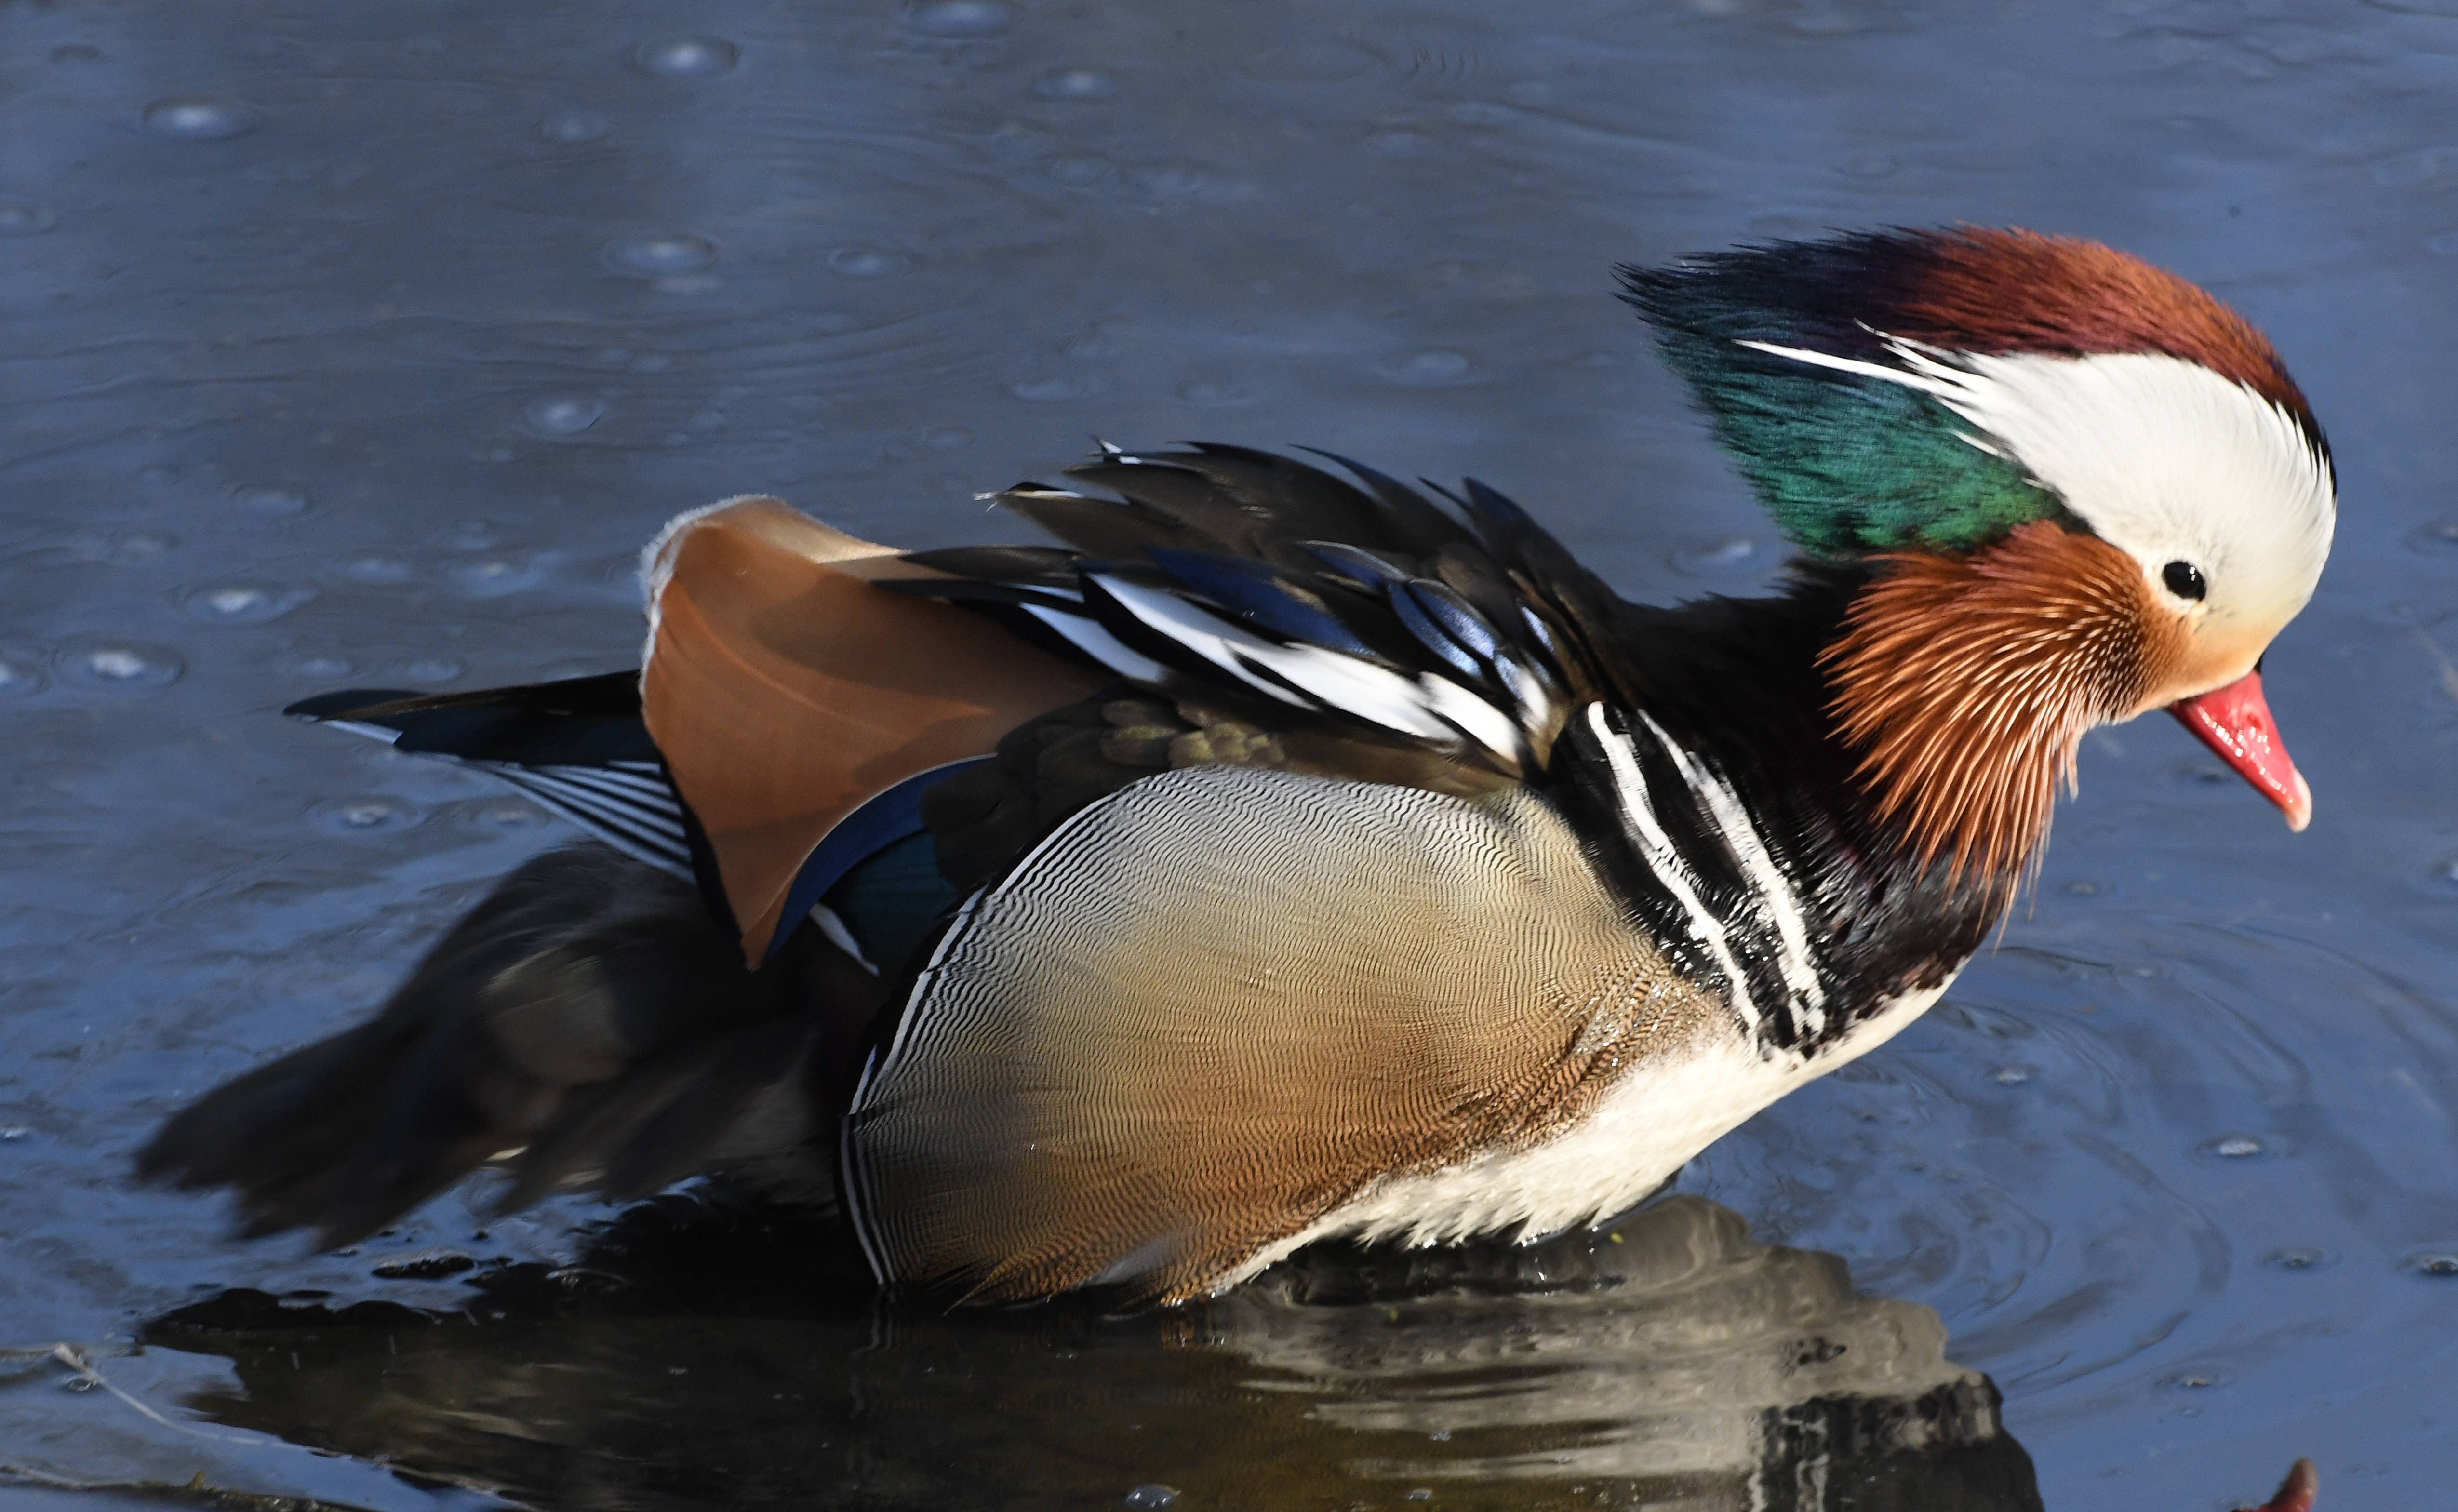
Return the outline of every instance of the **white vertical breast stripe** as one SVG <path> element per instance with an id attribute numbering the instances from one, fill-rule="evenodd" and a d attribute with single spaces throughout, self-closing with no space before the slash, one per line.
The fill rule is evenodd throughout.
<path id="1" fill-rule="evenodd" d="M 1736 793 L 1709 766 L 1675 743 L 1652 718 L 1641 712 L 1640 717 L 1673 761 L 1712 819 L 1721 840 L 1765 903 L 1774 919 L 1781 948 L 1781 968 L 1786 983 L 1807 1006 L 1803 1027 L 1814 1035 L 1824 1029 L 1823 986 L 1810 959 L 1805 923 L 1797 900 Z"/>
<path id="2" fill-rule="evenodd" d="M 1601 703 L 1587 705 L 1588 722 L 1614 772 L 1625 830 L 1641 857 L 1690 917 L 1692 937 L 1707 948 L 1731 985 L 1732 1004 L 1749 1029 L 1757 1029 L 1761 1014 L 1749 994 L 1744 974 L 1732 952 L 1722 924 L 1707 910 L 1698 892 L 1698 886 L 1654 812 L 1647 786 L 1631 741 L 1609 725 Z"/>

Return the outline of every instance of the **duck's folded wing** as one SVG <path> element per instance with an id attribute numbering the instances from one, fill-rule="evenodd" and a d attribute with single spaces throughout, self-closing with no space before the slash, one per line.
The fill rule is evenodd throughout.
<path id="1" fill-rule="evenodd" d="M 1149 454 L 1110 450 L 1068 475 L 1116 496 L 1027 483 L 993 496 L 1079 549 L 961 549 L 910 555 L 891 591 L 966 603 L 1079 659 L 1276 734 L 1353 739 L 1362 748 L 1400 746 L 1513 781 L 1541 771 L 1569 710 L 1598 692 L 1597 642 L 1619 601 L 1507 498 L 1472 480 L 1445 509 L 1394 480 L 1349 462 L 1356 485 L 1288 458 L 1218 445 Z"/>
<path id="2" fill-rule="evenodd" d="M 1075 812 L 998 882 L 960 908 L 917 978 L 899 1020 L 869 1060 L 845 1124 L 844 1192 L 882 1280 L 988 1301 L 1019 1300 L 1089 1285 L 1114 1286 L 1137 1300 L 1181 1300 L 1239 1279 L 1384 1181 L 1448 1170 L 1539 1142 L 1585 1108 L 1629 1057 L 1677 1046 L 1717 1013 L 1630 924 L 1560 815 L 1525 788 L 1467 799 L 1400 786 L 1210 766 L 1156 774 Z M 1529 1215 L 1509 1183 L 1480 1196 L 1466 1177 L 1452 1212 L 1427 1238 L 1505 1226 Z"/>

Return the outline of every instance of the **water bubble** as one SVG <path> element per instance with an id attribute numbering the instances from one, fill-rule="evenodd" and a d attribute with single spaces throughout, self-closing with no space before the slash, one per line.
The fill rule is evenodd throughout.
<path id="1" fill-rule="evenodd" d="M 1449 348 L 1429 348 L 1385 355 L 1377 365 L 1379 371 L 1391 380 L 1421 386 L 1444 386 L 1467 381 L 1474 365 L 1469 354 Z"/>
<path id="2" fill-rule="evenodd" d="M 308 808 L 309 821 L 327 832 L 356 835 L 397 831 L 416 824 L 421 816 L 416 807 L 400 798 L 378 795 L 323 800 Z"/>
<path id="3" fill-rule="evenodd" d="M 2168 1376 L 2162 1383 L 2174 1389 L 2196 1391 L 2220 1387 L 2230 1384 L 2231 1378 L 2225 1373 L 2210 1368 L 2190 1368 Z"/>
<path id="4" fill-rule="evenodd" d="M 634 53 L 635 65 L 646 74 L 667 77 L 711 77 L 729 72 L 738 63 L 739 52 L 735 45 L 721 38 L 701 36 L 679 38 L 637 48 Z"/>
<path id="5" fill-rule="evenodd" d="M 2268 1153 L 2268 1147 L 2260 1138 L 2247 1134 L 2239 1133 L 2222 1136 L 2205 1143 L 2201 1147 L 2203 1153 L 2226 1160 L 2244 1160 Z"/>
<path id="6" fill-rule="evenodd" d="M 2458 555 L 2458 517 L 2448 517 L 2418 527 L 2406 535 L 2406 541 L 2412 550 L 2427 555 Z"/>
<path id="7" fill-rule="evenodd" d="M 1099 155 L 1066 155 L 1051 158 L 1045 166 L 1045 171 L 1052 178 L 1073 187 L 1090 187 L 1107 179 L 1114 171 L 1114 163 Z"/>
<path id="8" fill-rule="evenodd" d="M 282 663 L 285 670 L 293 676 L 318 682 L 329 682 L 347 677 L 354 671 L 354 663 L 346 657 L 332 652 L 312 652 L 285 658 Z"/>
<path id="9" fill-rule="evenodd" d="M 2454 611 L 2446 605 L 2420 604 L 2406 599 L 2394 599 L 2375 605 L 2369 616 L 2376 623 L 2402 629 L 2428 628 L 2449 618 Z"/>
<path id="10" fill-rule="evenodd" d="M 1127 184 L 1137 192 L 1155 197 L 1184 198 L 1199 194 L 1211 181 L 1213 172 L 1203 164 L 1181 160 L 1138 164 L 1126 172 Z"/>
<path id="11" fill-rule="evenodd" d="M 142 116 L 146 127 L 156 135 L 177 139 L 210 140 L 233 138 L 254 129 L 260 120 L 255 112 L 246 106 L 206 95 L 180 95 L 156 101 L 147 107 Z"/>
<path id="12" fill-rule="evenodd" d="M 950 37 L 974 37 L 999 34 L 1009 29 L 1014 16 L 1010 7 L 997 0 L 926 0 L 917 4 L 908 4 L 903 12 L 906 26 L 931 35 Z"/>
<path id="13" fill-rule="evenodd" d="M 490 556 L 453 564 L 447 570 L 448 578 L 465 595 L 479 598 L 502 597 L 536 586 L 546 576 L 543 567 L 533 560 L 518 557 Z"/>
<path id="14" fill-rule="evenodd" d="M 580 396 L 558 395 L 542 397 L 530 402 L 524 409 L 524 414 L 532 429 L 546 436 L 567 436 L 586 430 L 599 420 L 605 411 L 605 406 L 597 400 Z"/>
<path id="15" fill-rule="evenodd" d="M 2458 1248 L 2437 1247 L 2412 1253 L 2402 1261 L 2402 1268 L 2418 1275 L 2437 1280 L 2458 1280 Z"/>
<path id="16" fill-rule="evenodd" d="M 1113 75 L 1097 69 L 1078 67 L 1054 70 L 1040 76 L 1034 83 L 1034 92 L 1044 97 L 1063 99 L 1091 99 L 1106 97 L 1115 93 L 1117 83 Z"/>
<path id="17" fill-rule="evenodd" d="M 1991 1080 L 1999 1084 L 2010 1086 L 2026 1084 L 2035 1079 L 2038 1068 L 2030 1065 L 2020 1064 L 2010 1064 L 1995 1068 L 1989 1073 Z"/>
<path id="18" fill-rule="evenodd" d="M 40 691 L 48 683 L 48 679 L 38 662 L 33 657 L 13 653 L 0 653 L 0 700 L 28 696 Z"/>
<path id="19" fill-rule="evenodd" d="M 1758 548 L 1750 536 L 1732 535 L 1707 540 L 1684 544 L 1670 554 L 1669 562 L 1676 570 L 1691 576 L 1712 576 L 1745 571 L 1755 565 Z"/>
<path id="20" fill-rule="evenodd" d="M 1406 128 L 1395 128 L 1370 133 L 1364 140 L 1369 152 L 1381 157 L 1398 158 L 1422 157 L 1435 146 L 1435 139 L 1427 133 Z"/>
<path id="21" fill-rule="evenodd" d="M 2327 1269 L 2336 1264 L 2336 1256 L 2316 1248 L 2290 1247 L 2275 1250 L 2262 1257 L 2260 1263 L 2265 1268 L 2295 1273 L 2312 1272 Z"/>
<path id="22" fill-rule="evenodd" d="M 689 273 L 708 267 L 717 258 L 718 248 L 710 240 L 694 234 L 680 233 L 632 238 L 609 244 L 607 257 L 614 265 L 633 271 L 651 274 Z"/>
<path id="23" fill-rule="evenodd" d="M 62 676 L 85 685 L 114 692 L 135 692 L 159 688 L 177 680 L 186 668 L 182 659 L 167 647 L 133 641 L 105 640 L 83 642 L 60 653 L 54 665 Z"/>
<path id="24" fill-rule="evenodd" d="M 35 237 L 51 230 L 57 224 L 57 214 L 51 207 L 38 201 L 13 197 L 0 197 L 0 236 Z"/>
<path id="25" fill-rule="evenodd" d="M 1161 1483 L 1155 1482 L 1136 1486 L 1125 1495 L 1123 1502 L 1127 1507 L 1138 1509 L 1157 1509 L 1166 1508 L 1174 1504 L 1179 1494 L 1177 1489 Z"/>
<path id="26" fill-rule="evenodd" d="M 31 1131 L 27 1125 L 12 1125 L 0 1126 L 0 1143 L 14 1143 L 24 1141 Z"/>
<path id="27" fill-rule="evenodd" d="M 1423 1487 L 1409 1489 L 1403 1499 L 1409 1502 L 1429 1502 L 1434 1494 L 1430 1488 Z"/>
<path id="28" fill-rule="evenodd" d="M 189 617 L 211 623 L 263 623 L 279 618 L 315 597 L 312 588 L 243 581 L 212 585 L 190 592 L 180 602 Z"/>
<path id="29" fill-rule="evenodd" d="M 1017 397 L 1035 402 L 1062 402 L 1084 397 L 1091 391 L 1091 385 L 1084 380 L 1055 375 L 1041 375 L 1021 380 L 1014 384 L 1011 390 Z"/>
<path id="30" fill-rule="evenodd" d="M 392 585 L 409 580 L 413 574 L 412 564 L 399 557 L 373 554 L 348 558 L 338 568 L 343 577 L 354 582 L 375 585 Z"/>
<path id="31" fill-rule="evenodd" d="M 2098 895 L 2103 890 L 2099 884 L 2089 881 L 2073 881 L 2064 885 L 2060 891 L 2069 895 L 2080 897 L 2091 897 Z"/>
<path id="32" fill-rule="evenodd" d="M 897 249 L 857 245 L 837 248 L 828 255 L 828 264 L 833 271 L 851 277 L 880 277 L 901 272 L 912 265 L 913 260 L 909 254 Z"/>
<path id="33" fill-rule="evenodd" d="M 301 514 L 310 507 L 311 497 L 305 490 L 290 484 L 258 484 L 243 486 L 233 491 L 232 498 L 239 507 L 251 514 L 271 517 L 286 517 Z"/>
<path id="34" fill-rule="evenodd" d="M 1330 82 L 1353 78 L 1384 63 L 1382 56 L 1359 44 L 1344 41 L 1318 41 L 1268 49 L 1253 56 L 1248 70 L 1259 76 L 1310 82 Z"/>
<path id="35" fill-rule="evenodd" d="M 584 112 L 563 112 L 547 116 L 540 121 L 537 130 L 542 138 L 559 143 L 575 144 L 596 140 L 606 136 L 612 129 L 612 123 L 603 116 Z"/>
<path id="36" fill-rule="evenodd" d="M 2433 147 L 2417 151 L 2403 153 L 2377 162 L 2369 168 L 2369 175 L 2377 184 L 2386 187 L 2401 187 L 2423 182 L 2438 176 L 2452 160 L 2452 150 L 2447 147 Z"/>
<path id="37" fill-rule="evenodd" d="M 440 684 L 455 681 L 465 673 L 465 665 L 458 660 L 448 656 L 430 655 L 407 660 L 397 664 L 397 673 L 403 680 L 424 684 Z"/>
<path id="38" fill-rule="evenodd" d="M 547 823 L 550 817 L 535 805 L 517 799 L 496 799 L 470 805 L 462 811 L 461 819 L 468 827 L 490 832 L 512 832 L 537 828 Z"/>

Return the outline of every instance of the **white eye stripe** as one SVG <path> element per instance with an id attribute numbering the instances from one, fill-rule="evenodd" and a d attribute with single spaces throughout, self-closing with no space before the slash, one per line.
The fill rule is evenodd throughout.
<path id="1" fill-rule="evenodd" d="M 2308 599 L 2329 549 L 2335 523 L 2335 483 L 2329 463 L 2294 414 L 2244 386 L 2188 360 L 2150 352 L 2061 357 L 2024 352 L 1995 356 L 1945 352 L 1887 336 L 1885 346 L 1900 367 L 1756 342 L 1739 344 L 1812 366 L 1894 384 L 1927 394 L 1982 431 L 1990 449 L 2016 461 L 2098 536 L 2135 556 L 2155 586 L 2171 560 L 2185 560 L 2201 573 L 2211 609 L 2256 623 L 2281 624 Z"/>

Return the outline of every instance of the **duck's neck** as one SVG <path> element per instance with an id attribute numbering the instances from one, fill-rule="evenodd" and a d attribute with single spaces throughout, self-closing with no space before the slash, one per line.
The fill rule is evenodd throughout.
<path id="1" fill-rule="evenodd" d="M 1824 570 L 1780 598 L 1751 600 L 1710 599 L 1668 611 L 1629 606 L 1616 626 L 1611 656 L 1618 694 L 1576 714 L 1552 762 L 1566 802 L 1580 808 L 1608 872 L 1663 947 L 1693 976 L 1721 986 L 1760 1042 L 1775 1050 L 1816 1055 L 1902 994 L 1937 986 L 1981 944 L 2010 892 L 1999 878 L 1951 875 L 1944 863 L 1924 865 L 1899 821 L 1884 820 L 1854 772 L 1858 761 L 1836 732 L 1820 653 L 1837 638 L 1861 577 Z"/>

